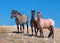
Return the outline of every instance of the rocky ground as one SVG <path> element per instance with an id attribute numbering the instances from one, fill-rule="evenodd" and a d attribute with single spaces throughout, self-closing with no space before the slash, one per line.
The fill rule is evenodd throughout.
<path id="1" fill-rule="evenodd" d="M 17 27 L 15 26 L 0 26 L 0 43 L 60 43 L 60 29 L 56 28 L 55 28 L 54 32 L 55 36 L 54 35 L 55 38 L 54 39 L 50 38 L 47 37 L 49 33 L 50 32 L 46 29 L 44 29 L 44 38 L 40 38 L 39 36 L 39 32 L 38 35 L 38 36 L 33 35 L 32 37 L 31 34 L 31 30 L 29 26 L 29 34 L 27 34 L 27 30 L 25 26 L 25 28 L 24 33 L 19 33 L 18 35 L 17 31 Z"/>

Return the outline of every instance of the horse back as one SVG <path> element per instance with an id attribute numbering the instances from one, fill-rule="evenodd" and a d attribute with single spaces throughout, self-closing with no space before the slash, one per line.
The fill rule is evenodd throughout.
<path id="1" fill-rule="evenodd" d="M 28 22 L 28 18 L 26 14 L 23 14 L 22 17 L 22 23 L 24 23 Z"/>
<path id="2" fill-rule="evenodd" d="M 40 19 L 40 25 L 43 27 L 48 27 L 52 25 L 53 27 L 55 23 L 54 22 L 52 19 Z"/>

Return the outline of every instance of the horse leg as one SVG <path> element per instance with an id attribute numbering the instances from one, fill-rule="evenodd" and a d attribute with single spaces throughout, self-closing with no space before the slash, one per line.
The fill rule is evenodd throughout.
<path id="1" fill-rule="evenodd" d="M 17 29 L 19 34 L 19 25 L 17 23 Z"/>
<path id="2" fill-rule="evenodd" d="M 51 25 L 48 29 L 50 32 L 48 36 L 48 38 L 50 38 L 52 34 L 51 27 L 52 29 Z"/>
<path id="3" fill-rule="evenodd" d="M 53 39 L 54 37 L 54 27 L 52 26 L 50 26 L 49 31 L 50 29 L 50 33 L 49 33 L 48 37 L 51 37 L 51 35 Z"/>
<path id="4" fill-rule="evenodd" d="M 43 33 L 44 32 L 40 30 L 40 37 L 44 37 Z"/>
<path id="5" fill-rule="evenodd" d="M 40 31 L 40 38 L 42 36 L 41 29 Z"/>
<path id="6" fill-rule="evenodd" d="M 43 29 L 40 25 L 40 37 L 43 37 L 44 39 L 43 30 Z"/>
<path id="7" fill-rule="evenodd" d="M 37 36 L 37 32 L 35 27 L 34 31 L 35 29 L 35 36 Z"/>
<path id="8" fill-rule="evenodd" d="M 37 35 L 38 33 L 39 27 L 38 29 L 37 27 Z"/>
<path id="9" fill-rule="evenodd" d="M 33 27 L 31 26 L 32 36 L 33 34 Z"/>
<path id="10" fill-rule="evenodd" d="M 51 30 L 52 34 L 52 38 L 54 38 L 54 27 L 52 26 Z"/>
<path id="11" fill-rule="evenodd" d="M 22 32 L 22 25 L 20 25 L 20 32 Z"/>
<path id="12" fill-rule="evenodd" d="M 54 38 L 54 34 L 53 31 L 50 31 L 49 35 L 48 36 L 49 39 L 52 35 L 52 38 Z"/>
<path id="13" fill-rule="evenodd" d="M 28 22 L 26 23 L 27 25 L 27 35 L 29 33 L 28 26 Z"/>
<path id="14" fill-rule="evenodd" d="M 48 36 L 48 38 L 50 38 L 52 34 L 51 30 Z"/>
<path id="15" fill-rule="evenodd" d="M 22 24 L 23 26 L 23 34 L 24 32 L 24 24 Z"/>

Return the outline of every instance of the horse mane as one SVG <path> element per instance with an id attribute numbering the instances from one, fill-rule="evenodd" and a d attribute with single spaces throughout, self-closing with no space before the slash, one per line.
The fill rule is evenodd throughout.
<path id="1" fill-rule="evenodd" d="M 17 12 L 17 14 L 22 15 L 21 13 Z"/>
<path id="2" fill-rule="evenodd" d="M 12 10 L 11 14 L 12 12 L 13 14 L 13 12 L 18 14 L 21 15 L 23 15 L 21 13 L 16 10 Z"/>

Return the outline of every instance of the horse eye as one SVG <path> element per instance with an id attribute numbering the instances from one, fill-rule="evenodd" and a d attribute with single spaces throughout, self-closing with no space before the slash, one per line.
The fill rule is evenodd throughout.
<path id="1" fill-rule="evenodd" d="M 16 14 L 16 12 L 13 13 Z"/>

